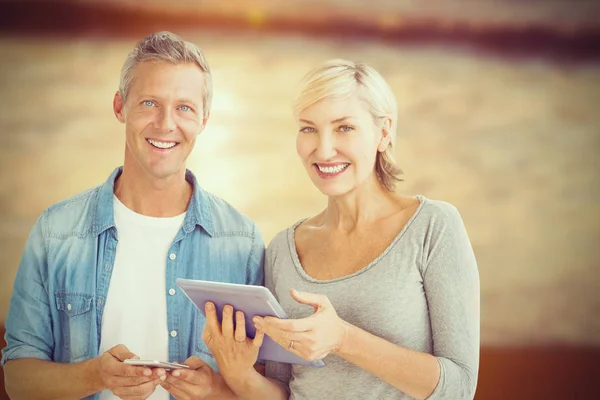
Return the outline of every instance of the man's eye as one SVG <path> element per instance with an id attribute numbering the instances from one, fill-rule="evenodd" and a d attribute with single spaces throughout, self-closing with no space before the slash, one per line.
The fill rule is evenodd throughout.
<path id="1" fill-rule="evenodd" d="M 182 111 L 187 112 L 191 111 L 191 108 L 188 106 L 184 105 L 180 107 L 180 111 L 181 109 Z"/>
<path id="2" fill-rule="evenodd" d="M 149 107 L 153 107 L 154 105 L 154 103 L 152 101 L 148 100 L 147 100 L 143 102 L 144 106 Z"/>

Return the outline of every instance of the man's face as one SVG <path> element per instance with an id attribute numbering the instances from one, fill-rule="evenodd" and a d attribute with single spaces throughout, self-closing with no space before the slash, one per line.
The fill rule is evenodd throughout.
<path id="1" fill-rule="evenodd" d="M 208 116 L 204 117 L 204 103 L 205 75 L 195 64 L 173 64 L 165 62 L 144 62 L 137 65 L 133 74 L 133 79 L 125 103 L 117 91 L 113 103 L 115 114 L 120 122 L 125 123 L 126 133 L 125 170 L 137 177 L 155 179 L 166 179 L 172 176 L 183 176 L 185 172 L 185 162 L 194 146 L 197 135 L 203 130 Z"/>

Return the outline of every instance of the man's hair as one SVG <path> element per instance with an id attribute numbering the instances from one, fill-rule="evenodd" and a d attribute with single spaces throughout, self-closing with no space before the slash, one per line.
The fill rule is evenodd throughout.
<path id="1" fill-rule="evenodd" d="M 193 43 L 184 40 L 178 36 L 170 32 L 162 31 L 150 35 L 140 41 L 127 57 L 121 71 L 119 90 L 123 103 L 126 101 L 133 79 L 135 67 L 140 63 L 147 62 L 168 62 L 174 64 L 181 64 L 192 63 L 199 67 L 204 74 L 205 78 L 205 84 L 203 96 L 203 117 L 207 116 L 210 110 L 212 98 L 212 78 L 209 66 L 201 49 Z"/>

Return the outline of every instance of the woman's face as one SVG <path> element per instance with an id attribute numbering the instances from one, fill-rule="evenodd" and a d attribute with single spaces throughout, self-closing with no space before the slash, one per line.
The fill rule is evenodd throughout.
<path id="1" fill-rule="evenodd" d="M 343 99 L 324 99 L 301 111 L 298 116 L 299 131 L 297 137 L 297 152 L 312 181 L 321 192 L 328 196 L 340 196 L 348 193 L 372 180 L 378 181 L 375 174 L 375 162 L 378 149 L 383 150 L 387 147 L 390 135 L 383 135 L 383 128 L 376 125 L 366 105 L 357 92 L 352 95 Z"/>

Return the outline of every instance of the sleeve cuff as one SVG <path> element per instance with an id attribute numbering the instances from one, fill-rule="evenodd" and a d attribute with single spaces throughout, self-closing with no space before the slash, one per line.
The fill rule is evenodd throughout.
<path id="1" fill-rule="evenodd" d="M 34 348 L 30 346 L 19 346 L 11 349 L 7 348 L 3 349 L 2 353 L 2 357 L 0 365 L 3 368 L 7 362 L 12 360 L 26 358 L 34 358 L 46 361 L 52 361 L 48 354 L 38 349 Z"/>

